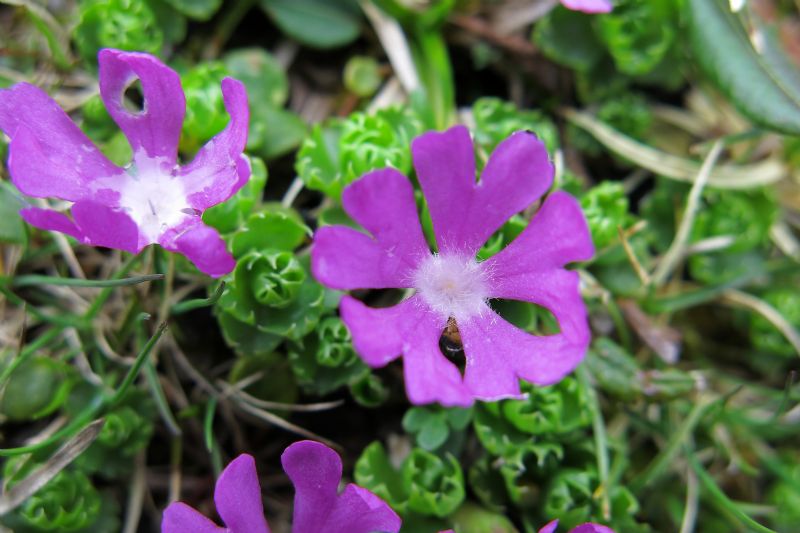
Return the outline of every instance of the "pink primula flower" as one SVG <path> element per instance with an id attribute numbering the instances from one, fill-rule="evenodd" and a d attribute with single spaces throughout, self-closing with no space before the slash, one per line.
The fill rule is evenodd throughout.
<path id="1" fill-rule="evenodd" d="M 595 523 L 585 523 L 577 526 L 569 531 L 568 533 L 615 533 L 611 528 Z M 553 520 L 540 529 L 538 533 L 553 533 L 556 531 L 559 520 Z"/>
<path id="2" fill-rule="evenodd" d="M 391 167 L 369 173 L 345 188 L 342 199 L 344 210 L 370 234 L 338 225 L 318 229 L 312 249 L 312 271 L 320 282 L 335 289 L 410 288 L 416 292 L 409 298 L 390 308 L 371 308 L 350 296 L 342 298 L 339 313 L 351 332 L 355 349 L 370 366 L 381 367 L 402 354 L 408 397 L 414 404 L 470 405 L 474 399 L 491 400 L 520 396 L 518 377 L 542 385 L 556 383 L 575 368 L 583 358 L 590 339 L 586 310 L 579 291 L 579 274 L 563 269 L 567 263 L 591 259 L 593 246 L 584 217 L 576 200 L 560 190 L 549 195 L 525 230 L 509 246 L 483 263 L 475 260 L 479 248 L 509 217 L 530 207 L 551 187 L 554 172 L 543 143 L 527 132 L 517 132 L 501 143 L 490 157 L 480 181 L 476 182 L 474 152 L 468 129 L 459 125 L 443 133 L 429 132 L 413 140 L 411 148 L 417 176 L 429 207 L 439 253 L 431 253 L 421 229 L 411 182 Z M 559 322 L 560 334 L 535 336 L 516 328 L 488 306 L 490 298 L 528 301 L 550 309 Z M 441 353 L 438 342 L 450 317 L 456 320 L 467 361 L 463 379 L 458 368 Z"/>
<path id="3" fill-rule="evenodd" d="M 342 464 L 338 454 L 326 446 L 315 441 L 301 441 L 288 446 L 281 458 L 283 467 L 295 487 L 292 533 L 369 533 L 377 531 L 395 533 L 400 529 L 401 519 L 389 506 L 373 493 L 354 484 L 348 484 L 341 494 L 337 494 L 342 472 Z M 243 453 L 227 465 L 216 483 L 214 497 L 217 511 L 227 527 L 220 527 L 194 509 L 181 502 L 172 503 L 164 510 L 161 533 L 270 533 L 269 526 L 264 516 L 260 486 L 253 457 Z"/>
<path id="4" fill-rule="evenodd" d="M 200 150 L 192 162 L 183 166 L 178 165 L 178 144 L 185 112 L 185 99 L 178 74 L 151 55 L 107 49 L 99 52 L 99 84 L 101 96 L 109 113 L 125 134 L 133 151 L 133 161 L 123 169 L 109 161 L 56 103 L 41 89 L 24 82 L 0 92 L 0 127 L 11 139 L 8 166 L 13 182 L 25 195 L 42 198 L 53 197 L 70 203 L 70 217 L 61 212 L 33 207 L 24 208 L 20 214 L 29 223 L 42 229 L 67 233 L 83 243 L 137 253 L 150 244 L 157 243 L 169 250 L 183 254 L 202 271 L 212 276 L 220 276 L 231 271 L 236 263 L 217 232 L 201 222 L 201 215 L 204 210 L 229 198 L 246 182 L 250 174 L 249 163 L 243 155 L 248 129 L 249 113 L 245 88 L 241 82 L 228 78 L 222 81 L 224 102 L 231 119 L 227 127 Z M 140 80 L 145 104 L 141 111 L 131 111 L 123 105 L 124 92 L 136 79 Z"/>
<path id="5" fill-rule="evenodd" d="M 611 0 L 561 0 L 562 5 L 568 9 L 588 13 L 606 13 L 612 11 L 613 7 Z"/>

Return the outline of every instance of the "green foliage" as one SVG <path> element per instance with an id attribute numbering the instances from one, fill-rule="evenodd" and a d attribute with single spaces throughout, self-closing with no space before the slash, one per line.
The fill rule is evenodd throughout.
<path id="1" fill-rule="evenodd" d="M 270 105 L 276 107 L 281 107 L 285 105 L 289 94 L 289 84 L 288 79 L 280 63 L 270 54 L 261 48 L 240 48 L 229 52 L 224 55 L 222 60 L 230 76 L 244 83 L 247 89 L 249 100 L 253 106 Z"/>
<path id="2" fill-rule="evenodd" d="M 526 396 L 524 400 L 505 400 L 501 402 L 501 411 L 506 420 L 519 430 L 532 435 L 557 435 L 571 432 L 582 427 L 588 426 L 591 420 L 585 390 L 574 378 L 566 377 L 557 384 L 544 387 L 538 387 L 527 383 L 523 384 L 522 389 Z"/>
<path id="3" fill-rule="evenodd" d="M 28 241 L 24 223 L 18 211 L 24 206 L 16 191 L 8 182 L 2 181 L 0 184 L 0 242 L 12 244 L 18 244 L 25 245 Z"/>
<path id="4" fill-rule="evenodd" d="M 67 469 L 61 471 L 43 487 L 26 500 L 13 514 L 9 519 L 17 531 L 46 532 L 72 532 L 79 531 L 91 526 L 100 517 L 101 507 L 101 499 L 100 495 L 87 476 L 79 470 Z M 6 482 L 10 481 L 23 462 L 16 458 L 7 461 L 4 467 L 4 477 Z M 10 487 L 19 480 L 11 480 Z"/>
<path id="5" fill-rule="evenodd" d="M 235 257 L 241 257 L 250 251 L 263 250 L 269 248 L 289 252 L 295 249 L 310 236 L 311 231 L 303 222 L 298 213 L 290 208 L 284 208 L 280 204 L 268 203 L 259 210 L 248 217 L 244 225 L 230 238 L 231 250 Z"/>
<path id="6" fill-rule="evenodd" d="M 392 107 L 379 110 L 373 114 L 356 112 L 344 120 L 334 120 L 322 125 L 317 125 L 303 143 L 297 155 L 296 171 L 308 188 L 319 191 L 338 200 L 344 187 L 370 170 L 391 166 L 408 175 L 411 169 L 410 141 L 424 129 L 420 118 L 409 108 Z"/>
<path id="7" fill-rule="evenodd" d="M 360 15 L 357 3 L 352 0 L 260 0 L 259 5 L 274 21 L 278 27 L 288 35 L 304 44 L 319 48 L 330 48 L 344 45 L 354 40 L 359 34 Z"/>
<path id="8" fill-rule="evenodd" d="M 433 407 L 421 406 L 410 408 L 403 417 L 403 428 L 408 433 L 414 435 L 416 443 L 420 448 L 429 451 L 434 451 L 442 447 L 449 438 L 463 431 L 471 421 L 471 409 Z"/>
<path id="9" fill-rule="evenodd" d="M 491 153 L 499 143 L 516 131 L 528 131 L 533 133 L 545 143 L 549 153 L 553 153 L 558 147 L 558 133 L 553 122 L 542 113 L 534 110 L 520 110 L 512 103 L 494 97 L 485 97 L 477 100 L 472 107 L 473 116 L 475 123 L 475 139 L 485 154 Z"/>
<path id="10" fill-rule="evenodd" d="M 559 526 L 567 529 L 575 527 L 582 523 L 589 521 L 604 523 L 598 499 L 595 496 L 598 486 L 598 480 L 595 472 L 591 470 L 563 468 L 548 483 L 545 494 L 543 511 L 545 516 L 552 516 L 559 517 Z M 625 531 L 640 531 L 633 517 L 639 510 L 638 502 L 628 489 L 618 486 L 613 489 L 610 497 L 611 507 L 610 511 L 616 528 Z"/>
<path id="11" fill-rule="evenodd" d="M 237 259 L 237 265 L 233 273 L 225 277 L 226 287 L 216 306 L 217 315 L 225 340 L 242 355 L 271 352 L 280 343 L 283 337 L 298 341 L 314 328 L 326 307 L 326 290 L 314 281 L 309 272 L 309 256 L 296 257 L 292 252 L 272 249 L 261 250 L 253 249 Z"/>
<path id="12" fill-rule="evenodd" d="M 296 114 L 284 108 L 289 94 L 289 84 L 288 79 L 281 65 L 272 55 L 260 48 L 245 48 L 234 50 L 226 54 L 222 59 L 230 76 L 243 82 L 247 88 L 251 119 L 247 147 L 248 151 L 266 159 L 276 158 L 297 147 L 306 135 L 306 125 Z"/>
<path id="13" fill-rule="evenodd" d="M 197 65 L 184 74 L 181 80 L 186 98 L 186 114 L 183 124 L 180 147 L 183 152 L 194 153 L 206 142 L 223 129 L 229 121 L 229 117 L 225 109 L 221 87 L 222 80 L 229 74 L 224 64 L 220 62 L 205 62 Z"/>
<path id="14" fill-rule="evenodd" d="M 356 464 L 354 474 L 358 484 L 370 490 L 386 501 L 401 514 L 411 512 L 426 516 L 444 517 L 450 515 L 462 502 L 465 496 L 463 474 L 457 459 L 448 453 L 444 458 L 415 447 L 404 460 L 399 471 L 393 467 L 382 445 L 378 442 L 373 442 L 362 453 Z"/>
<path id="15" fill-rule="evenodd" d="M 319 323 L 313 333 L 294 345 L 289 352 L 289 360 L 297 380 L 305 388 L 318 394 L 323 395 L 346 385 L 354 385 L 364 379 L 369 373 L 369 369 L 356 354 L 351 342 L 350 334 L 343 322 L 337 317 L 325 317 Z"/>
<path id="16" fill-rule="evenodd" d="M 532 38 L 535 43 L 547 57 L 558 63 L 579 71 L 587 71 L 599 62 L 603 56 L 603 47 L 593 28 L 593 18 L 582 13 L 561 7 L 554 9 L 535 26 Z"/>
<path id="17" fill-rule="evenodd" d="M 676 38 L 677 15 L 673 0 L 621 0 L 615 3 L 613 12 L 598 17 L 598 34 L 607 48 L 615 63 L 617 69 L 622 73 L 635 76 L 646 74 L 651 71 L 666 57 Z"/>
<path id="18" fill-rule="evenodd" d="M 172 6 L 175 10 L 189 18 L 199 20 L 208 20 L 214 15 L 222 4 L 222 0 L 162 0 Z"/>
<path id="19" fill-rule="evenodd" d="M 73 369 L 64 363 L 45 356 L 34 356 L 24 361 L 12 372 L 0 398 L 0 412 L 4 416 L 17 421 L 32 420 L 44 417 L 60 408 L 66 400 L 70 390 L 75 382 Z M 2 367 L 11 364 L 11 353 L 5 352 Z"/>
<path id="20" fill-rule="evenodd" d="M 603 249 L 619 240 L 619 229 L 626 229 L 631 223 L 633 218 L 629 211 L 628 200 L 623 185 L 618 182 L 605 181 L 586 192 L 581 198 L 581 206 L 589 226 L 596 249 Z"/>
<path id="21" fill-rule="evenodd" d="M 74 39 L 83 58 L 91 64 L 95 64 L 98 51 L 102 48 L 112 48 L 158 54 L 164 41 L 164 34 L 149 3 L 145 0 L 84 0 L 80 2 L 79 22 L 74 31 Z"/>
<path id="22" fill-rule="evenodd" d="M 753 344 L 757 349 L 770 353 L 778 354 L 787 357 L 795 357 L 795 349 L 777 328 L 761 314 L 752 313 L 750 324 L 750 337 Z M 794 327 L 800 329 L 800 295 L 795 287 L 772 288 L 763 297 L 764 301 L 771 305 Z"/>
<path id="23" fill-rule="evenodd" d="M 796 135 L 800 134 L 800 80 L 796 67 L 780 47 L 774 29 L 767 27 L 756 17 L 751 18 L 760 37 L 757 47 L 739 18 L 731 12 L 727 3 L 722 0 L 687 0 L 689 19 L 689 33 L 692 50 L 698 64 L 716 87 L 726 95 L 741 113 L 757 124 L 779 132 Z"/>
<path id="24" fill-rule="evenodd" d="M 237 359 L 228 377 L 229 383 L 237 383 L 257 374 L 262 376 L 242 390 L 259 399 L 263 400 L 290 404 L 296 402 L 298 397 L 298 389 L 291 369 L 285 357 L 278 353 L 258 353 Z"/>
<path id="25" fill-rule="evenodd" d="M 344 76 L 344 83 L 348 90 L 361 97 L 368 97 L 374 94 L 380 86 L 382 79 L 378 62 L 373 58 L 366 56 L 352 56 L 345 65 Z"/>

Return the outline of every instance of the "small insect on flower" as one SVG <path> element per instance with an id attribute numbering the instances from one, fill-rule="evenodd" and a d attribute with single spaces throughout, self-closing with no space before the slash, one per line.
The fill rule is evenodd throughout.
<path id="1" fill-rule="evenodd" d="M 520 396 L 519 378 L 543 385 L 558 382 L 582 360 L 590 339 L 586 310 L 579 292 L 579 274 L 563 269 L 567 263 L 590 259 L 594 251 L 586 221 L 576 200 L 562 191 L 549 194 L 525 230 L 507 247 L 483 263 L 475 259 L 479 248 L 513 215 L 527 209 L 551 187 L 554 172 L 543 143 L 529 132 L 517 132 L 496 147 L 477 183 L 473 147 L 468 130 L 460 125 L 442 133 L 430 132 L 416 138 L 411 147 L 417 177 L 429 207 L 438 250 L 432 253 L 422 232 L 411 182 L 392 168 L 372 171 L 348 186 L 342 194 L 343 209 L 371 235 L 342 225 L 319 228 L 312 249 L 312 272 L 322 284 L 338 290 L 412 288 L 415 294 L 391 308 L 372 308 L 347 295 L 341 301 L 340 314 L 351 333 L 355 349 L 370 366 L 381 367 L 402 354 L 408 397 L 415 404 L 438 402 L 444 405 L 470 405 L 475 399 L 490 400 Z M 553 335 L 534 336 L 510 324 L 489 306 L 490 298 L 526 301 L 548 308 L 556 317 L 561 331 Z"/>
<path id="2" fill-rule="evenodd" d="M 100 94 L 109 113 L 125 134 L 133 151 L 133 162 L 122 168 L 110 162 L 45 91 L 26 82 L 0 91 L 0 129 L 10 137 L 8 166 L 12 181 L 23 194 L 39 198 L 56 198 L 69 203 L 69 216 L 63 212 L 33 207 L 24 208 L 20 213 L 27 222 L 39 228 L 68 234 L 85 244 L 119 249 L 134 253 L 153 243 L 184 255 L 202 271 L 216 277 L 230 272 L 235 264 L 219 234 L 201 221 L 202 211 L 231 197 L 250 177 L 250 166 L 243 153 L 247 138 L 249 113 L 245 88 L 241 82 L 228 78 L 222 80 L 222 91 L 226 108 L 231 118 L 226 128 L 201 148 L 192 161 L 183 167 L 178 164 L 178 144 L 186 108 L 185 98 L 178 74 L 150 54 L 104 49 L 98 55 Z M 141 111 L 130 111 L 124 103 L 125 92 L 136 80 L 140 80 L 144 101 Z"/>
<path id="3" fill-rule="evenodd" d="M 338 490 L 342 473 L 342 463 L 337 453 L 323 444 L 312 441 L 300 441 L 289 446 L 281 457 L 282 464 L 295 489 L 292 533 L 369 533 L 377 531 L 392 533 L 400 531 L 401 519 L 385 502 L 368 490 L 349 483 L 339 495 Z M 215 508 L 227 527 L 220 527 L 191 507 L 181 502 L 172 503 L 164 511 L 161 529 L 162 533 L 269 533 L 270 529 L 264 516 L 261 490 L 253 456 L 242 454 L 228 464 L 217 481 L 214 492 Z"/>

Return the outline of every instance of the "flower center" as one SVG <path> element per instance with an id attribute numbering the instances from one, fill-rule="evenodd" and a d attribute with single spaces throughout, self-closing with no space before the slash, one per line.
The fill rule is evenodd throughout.
<path id="1" fill-rule="evenodd" d="M 156 163 L 143 168 L 131 169 L 124 177 L 124 182 L 119 189 L 120 197 L 120 207 L 137 225 L 140 231 L 150 243 L 156 242 L 166 229 L 177 226 L 184 221 L 191 211 L 186 196 L 183 184 L 180 179 L 161 170 Z"/>
<path id="2" fill-rule="evenodd" d="M 414 274 L 414 286 L 423 299 L 433 311 L 445 318 L 453 317 L 457 320 L 462 320 L 472 316 L 481 314 L 485 309 L 488 296 L 485 271 L 478 262 L 471 258 L 434 254 L 422 261 Z"/>

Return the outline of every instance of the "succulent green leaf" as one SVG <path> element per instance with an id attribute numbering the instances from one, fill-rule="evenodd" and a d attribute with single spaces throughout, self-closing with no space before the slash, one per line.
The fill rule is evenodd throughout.
<path id="1" fill-rule="evenodd" d="M 186 114 L 183 124 L 180 147 L 182 151 L 189 153 L 195 153 L 198 149 L 226 126 L 229 120 L 229 116 L 225 108 L 221 87 L 222 80 L 230 74 L 223 62 L 208 62 L 199 64 L 182 76 L 182 83 L 186 99 Z"/>
<path id="2" fill-rule="evenodd" d="M 620 72 L 630 75 L 643 75 L 653 70 L 665 57 L 675 41 L 677 34 L 677 23 L 673 0 L 620 0 L 615 3 L 613 11 L 598 17 L 598 33 L 614 60 L 616 67 Z"/>
<path id="3" fill-rule="evenodd" d="M 164 40 L 163 32 L 157 23 L 155 14 L 146 0 L 88 0 L 80 3 L 78 24 L 74 31 L 74 38 L 82 57 L 91 64 L 95 64 L 98 51 L 102 48 L 114 48 L 123 50 L 140 51 L 157 54 L 161 48 Z"/>
<path id="4" fill-rule="evenodd" d="M 269 14 L 282 31 L 304 44 L 319 48 L 332 48 L 347 44 L 355 39 L 359 35 L 360 13 L 356 2 L 349 0 L 260 0 L 260 7 Z"/>
<path id="5" fill-rule="evenodd" d="M 382 81 L 379 64 L 374 58 L 367 56 L 352 56 L 345 65 L 344 76 L 344 83 L 346 88 L 358 96 L 366 98 L 370 96 L 376 92 Z"/>
<path id="6" fill-rule="evenodd" d="M 311 230 L 306 226 L 297 212 L 290 208 L 286 208 L 276 203 L 265 204 L 261 210 L 251 215 L 244 226 L 231 238 L 231 249 L 234 257 L 242 257 L 250 251 L 263 250 L 270 248 L 287 252 L 291 252 L 310 236 Z"/>
<path id="7" fill-rule="evenodd" d="M 369 490 L 379 497 L 387 502 L 397 511 L 401 513 L 405 512 L 408 493 L 402 476 L 393 466 L 381 442 L 375 441 L 364 449 L 356 463 L 354 470 L 354 477 L 357 484 Z"/>
<path id="8" fill-rule="evenodd" d="M 485 97 L 477 100 L 472 107 L 475 124 L 475 138 L 484 154 L 489 155 L 499 143 L 516 131 L 530 131 L 545 143 L 549 152 L 553 153 L 558 147 L 558 132 L 553 122 L 542 113 L 534 110 L 520 110 L 513 103 L 492 97 Z"/>
<path id="9" fill-rule="evenodd" d="M 163 0 L 180 13 L 192 19 L 204 21 L 210 19 L 217 11 L 222 4 L 222 0 Z"/>
<path id="10" fill-rule="evenodd" d="M 738 110 L 755 123 L 766 128 L 789 134 L 800 135 L 800 90 L 794 69 L 763 28 L 758 30 L 764 38 L 760 39 L 761 51 L 756 50 L 740 19 L 730 11 L 728 2 L 724 0 L 688 0 L 690 40 L 692 49 L 698 63 L 713 83 L 728 97 Z"/>
<path id="11" fill-rule="evenodd" d="M 532 37 L 533 41 L 547 57 L 554 61 L 579 71 L 587 71 L 600 61 L 604 52 L 603 47 L 593 28 L 593 17 L 579 12 L 568 10 L 562 7 L 557 7 L 535 25 Z"/>
<path id="12" fill-rule="evenodd" d="M 416 447 L 405 460 L 401 470 L 404 487 L 408 494 L 408 509 L 426 516 L 444 517 L 449 515 L 463 502 L 465 495 L 463 473 L 457 459 L 449 453 L 443 458 Z"/>
<path id="13" fill-rule="evenodd" d="M 247 89 L 248 99 L 255 107 L 266 104 L 276 107 L 281 107 L 286 103 L 289 93 L 289 82 L 283 68 L 275 58 L 262 48 L 239 48 L 224 54 L 222 60 L 231 76 L 244 83 Z"/>
<path id="14" fill-rule="evenodd" d="M 27 420 L 40 418 L 50 414 L 63 405 L 71 388 L 74 384 L 75 380 L 71 373 L 71 368 L 60 361 L 43 356 L 34 356 L 21 363 L 11 374 L 0 396 L 0 413 L 12 420 Z M 3 366 L 10 363 L 7 353 Z"/>

